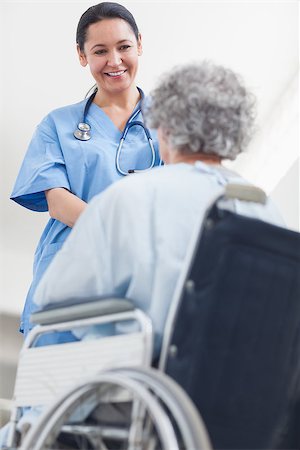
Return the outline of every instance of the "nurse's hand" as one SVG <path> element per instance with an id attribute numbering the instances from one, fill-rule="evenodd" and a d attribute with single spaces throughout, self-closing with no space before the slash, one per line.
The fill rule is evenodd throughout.
<path id="1" fill-rule="evenodd" d="M 46 198 L 47 200 L 49 213 L 52 218 L 56 219 L 70 227 L 73 227 L 79 216 L 83 211 L 87 205 L 87 203 L 64 188 L 55 188 L 45 191 Z"/>

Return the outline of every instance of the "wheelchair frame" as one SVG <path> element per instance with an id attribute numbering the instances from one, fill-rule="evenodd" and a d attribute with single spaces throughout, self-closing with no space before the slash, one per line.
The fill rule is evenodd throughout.
<path id="1" fill-rule="evenodd" d="M 152 328 L 151 321 L 142 311 L 135 309 L 131 303 L 122 299 L 111 299 L 94 301 L 84 305 L 73 305 L 68 313 L 65 307 L 37 314 L 37 319 L 41 322 L 28 335 L 21 350 L 14 393 L 14 399 L 15 407 L 12 413 L 10 434 L 8 440 L 8 446 L 14 448 L 16 444 L 16 426 L 21 416 L 21 407 L 46 406 L 52 402 L 55 397 L 59 397 L 75 383 L 82 379 L 82 375 L 91 377 L 100 371 L 125 366 L 138 365 L 149 367 L 151 362 L 152 350 Z M 132 319 L 139 324 L 140 332 L 128 334 L 121 334 L 97 340 L 79 341 L 53 346 L 33 347 L 38 337 L 50 332 L 56 332 L 116 322 L 122 323 Z M 101 361 L 94 358 L 97 351 L 101 351 Z M 124 340 L 126 345 L 127 353 L 123 351 Z M 56 373 L 53 381 L 53 372 Z M 87 371 L 88 366 L 93 367 Z"/>
<path id="2" fill-rule="evenodd" d="M 26 406 L 39 406 L 44 399 L 43 405 L 48 407 L 27 434 L 21 446 L 22 450 L 45 449 L 45 442 L 63 415 L 86 395 L 94 389 L 115 385 L 117 392 L 107 393 L 100 399 L 104 404 L 111 401 L 128 401 L 135 397 L 132 415 L 132 426 L 125 437 L 128 441 L 128 449 L 135 450 L 146 448 L 140 443 L 144 433 L 139 424 L 145 420 L 145 409 L 155 429 L 155 436 L 158 435 L 161 448 L 179 450 L 179 443 L 174 431 L 174 421 L 179 430 L 180 442 L 186 442 L 184 449 L 197 448 L 210 449 L 209 439 L 198 413 L 182 389 L 168 377 L 150 368 L 153 343 L 151 320 L 141 311 L 135 308 L 129 300 L 112 298 L 96 300 L 88 303 L 75 305 L 38 313 L 33 317 L 40 322 L 31 332 L 25 342 L 20 356 L 14 398 L 16 406 L 12 414 L 8 448 L 17 448 L 18 442 L 17 424 L 20 418 L 20 408 Z M 135 320 L 139 325 L 140 331 L 133 333 L 99 338 L 95 340 L 73 342 L 53 346 L 33 347 L 38 337 L 49 332 L 75 329 L 79 327 L 116 322 L 120 322 Z M 81 432 L 89 435 L 89 439 L 97 440 L 94 448 L 98 448 L 102 435 L 112 437 L 119 434 L 124 440 L 124 433 L 122 429 L 106 427 L 96 429 L 88 426 L 82 428 Z M 78 382 L 82 380 L 80 368 L 68 367 L 68 362 L 81 356 L 81 367 L 88 362 L 93 363 L 93 368 L 85 377 L 84 385 Z M 52 370 L 63 360 L 64 364 L 55 374 L 56 388 L 52 382 Z M 95 365 L 95 350 L 101 354 L 101 360 Z M 79 430 L 78 425 L 70 425 L 70 431 Z M 144 436 L 150 442 L 158 437 Z M 66 382 L 66 378 L 72 374 L 72 382 Z M 32 377 L 38 381 L 38 386 L 32 383 Z M 120 392 L 120 387 L 126 388 L 126 392 Z M 171 411 L 173 424 L 169 417 Z M 56 323 L 60 318 L 64 322 Z M 48 360 L 50 364 L 42 364 Z M 68 315 L 69 321 L 65 321 Z M 109 356 L 107 361 L 105 355 Z"/>

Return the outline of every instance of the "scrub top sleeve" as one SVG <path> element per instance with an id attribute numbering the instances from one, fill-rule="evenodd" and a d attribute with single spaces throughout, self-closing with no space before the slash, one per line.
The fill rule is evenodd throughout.
<path id="1" fill-rule="evenodd" d="M 28 148 L 22 164 L 11 195 L 11 199 L 30 210 L 43 212 L 49 210 L 44 191 L 52 188 L 61 187 L 71 191 L 64 159 L 55 127 L 55 124 L 48 115 L 37 128 Z"/>

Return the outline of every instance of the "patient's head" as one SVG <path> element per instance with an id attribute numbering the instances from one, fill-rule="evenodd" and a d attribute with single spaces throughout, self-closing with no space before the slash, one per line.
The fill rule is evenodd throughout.
<path id="1" fill-rule="evenodd" d="M 146 120 L 149 127 L 158 129 L 162 159 L 167 158 L 166 149 L 173 154 L 186 157 L 201 156 L 214 160 L 227 159 L 235 159 L 237 155 L 245 149 L 253 133 L 255 102 L 254 96 L 247 90 L 239 76 L 230 69 L 205 61 L 201 63 L 189 64 L 176 67 L 163 76 L 150 96 L 151 100 L 145 111 Z"/>

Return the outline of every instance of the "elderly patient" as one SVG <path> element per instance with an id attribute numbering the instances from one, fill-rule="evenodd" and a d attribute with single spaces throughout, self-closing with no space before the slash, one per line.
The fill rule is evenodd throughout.
<path id="1" fill-rule="evenodd" d="M 217 195 L 221 193 L 228 182 L 245 182 L 235 173 L 222 166 L 222 161 L 226 159 L 234 160 L 246 147 L 252 134 L 254 115 L 254 100 L 252 94 L 248 92 L 239 76 L 227 68 L 207 62 L 176 67 L 163 77 L 151 94 L 151 102 L 144 112 L 148 126 L 158 129 L 161 157 L 167 165 L 142 174 L 132 174 L 115 184 L 91 201 L 87 209 L 82 215 L 62 249 L 54 259 L 36 291 L 35 302 L 41 308 L 69 298 L 81 299 L 105 295 L 116 295 L 130 298 L 152 319 L 155 333 L 155 351 L 158 352 L 169 306 L 195 224 L 199 224 L 208 206 Z M 281 225 L 281 218 L 270 202 L 263 206 L 250 203 L 244 204 L 236 202 L 237 212 Z M 78 337 L 83 338 L 87 331 L 83 330 Z"/>
<path id="2" fill-rule="evenodd" d="M 235 173 L 222 166 L 223 159 L 234 160 L 238 154 L 244 151 L 252 133 L 254 116 L 254 100 L 239 77 L 232 70 L 207 62 L 176 67 L 163 77 L 152 93 L 150 103 L 144 113 L 149 127 L 158 128 L 161 157 L 167 165 L 142 174 L 133 174 L 116 183 L 93 199 L 79 219 L 62 249 L 53 260 L 36 291 L 35 302 L 42 309 L 48 305 L 70 298 L 87 299 L 104 295 L 114 295 L 131 298 L 152 319 L 155 335 L 155 357 L 158 354 L 167 313 L 193 230 L 199 224 L 212 200 L 221 193 L 228 182 L 245 182 Z M 237 212 L 282 225 L 281 218 L 269 201 L 265 206 L 248 203 L 244 204 L 236 202 Z M 35 419 L 39 411 L 34 410 L 25 414 L 19 423 L 19 430 Z M 76 338 L 85 338 L 91 330 L 82 330 Z"/>

